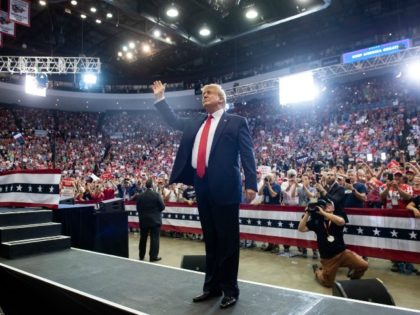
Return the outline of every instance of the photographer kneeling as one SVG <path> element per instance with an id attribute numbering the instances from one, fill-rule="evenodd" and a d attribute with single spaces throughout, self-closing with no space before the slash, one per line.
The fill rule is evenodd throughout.
<path id="1" fill-rule="evenodd" d="M 339 267 L 349 267 L 348 277 L 352 279 L 357 279 L 361 278 L 368 267 L 368 263 L 360 256 L 346 248 L 343 237 L 343 229 L 348 217 L 344 212 L 338 212 L 334 213 L 335 209 L 332 201 L 328 199 L 326 200 L 320 199 L 316 201 L 311 201 L 305 210 L 305 214 L 300 221 L 298 228 L 300 232 L 314 231 L 317 237 L 317 242 L 321 259 L 321 268 L 314 264 L 313 268 L 317 281 L 325 287 L 332 287 L 337 271 Z"/>

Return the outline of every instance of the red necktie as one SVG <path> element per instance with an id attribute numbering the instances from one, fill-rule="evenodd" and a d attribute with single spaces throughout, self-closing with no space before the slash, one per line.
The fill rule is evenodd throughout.
<path id="1" fill-rule="evenodd" d="M 196 169 L 198 177 L 203 178 L 205 174 L 206 162 L 206 152 L 208 136 L 211 123 L 212 115 L 209 115 L 205 123 L 200 139 L 197 158 L 197 169 Z"/>

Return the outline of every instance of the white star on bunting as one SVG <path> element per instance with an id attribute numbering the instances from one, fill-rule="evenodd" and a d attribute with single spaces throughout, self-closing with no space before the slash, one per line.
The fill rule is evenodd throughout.
<path id="1" fill-rule="evenodd" d="M 261 220 L 258 220 L 257 223 L 259 225 L 261 225 Z"/>
<path id="2" fill-rule="evenodd" d="M 22 191 L 22 187 L 23 186 L 19 185 L 15 188 L 17 188 L 17 191 Z"/>
<path id="3" fill-rule="evenodd" d="M 38 189 L 39 190 L 37 191 L 42 192 L 42 188 L 39 184 Z"/>
<path id="4" fill-rule="evenodd" d="M 397 237 L 398 236 L 398 232 L 394 230 L 392 231 L 391 232 L 392 237 Z"/>
<path id="5" fill-rule="evenodd" d="M 290 222 L 289 225 L 290 228 L 294 228 L 294 223 L 292 222 Z"/>
<path id="6" fill-rule="evenodd" d="M 362 234 L 361 235 L 363 234 L 363 230 L 360 226 L 357 230 L 358 234 Z"/>
<path id="7" fill-rule="evenodd" d="M 410 238 L 411 239 L 417 239 L 417 232 L 416 234 L 413 230 L 410 234 L 409 232 Z"/>
<path id="8" fill-rule="evenodd" d="M 52 193 L 54 189 L 53 186 L 49 186 L 51 187 L 49 189 L 50 193 Z"/>
<path id="9" fill-rule="evenodd" d="M 30 186 L 32 185 L 28 186 L 28 191 L 31 192 L 32 192 L 32 186 Z"/>
<path id="10" fill-rule="evenodd" d="M 268 226 L 271 226 L 272 224 L 271 220 L 270 219 L 267 223 Z"/>
<path id="11" fill-rule="evenodd" d="M 375 236 L 379 236 L 380 234 L 380 229 L 379 231 L 376 227 L 374 231 L 373 229 L 374 235 Z"/>
<path id="12" fill-rule="evenodd" d="M 283 225 L 283 224 L 280 220 L 278 223 L 279 228 L 280 227 L 284 226 Z"/>

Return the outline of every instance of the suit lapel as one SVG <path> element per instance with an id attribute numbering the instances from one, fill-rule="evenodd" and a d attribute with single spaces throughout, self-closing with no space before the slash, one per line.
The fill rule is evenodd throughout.
<path id="1" fill-rule="evenodd" d="M 225 114 L 227 113 L 223 113 L 222 117 L 221 117 L 217 127 L 215 133 L 213 140 L 212 145 L 210 152 L 210 156 L 211 155 L 219 139 L 223 132 L 223 131 L 227 124 L 229 119 L 228 115 Z"/>

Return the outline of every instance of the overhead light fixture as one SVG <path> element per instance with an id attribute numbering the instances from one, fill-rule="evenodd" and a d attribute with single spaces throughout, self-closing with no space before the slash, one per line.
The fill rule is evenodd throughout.
<path id="1" fill-rule="evenodd" d="M 79 3 L 75 0 L 72 0 L 71 3 L 74 7 L 75 6 Z"/>
<path id="2" fill-rule="evenodd" d="M 420 82 L 420 60 L 416 60 L 411 62 L 406 66 L 406 70 L 408 78 L 414 81 Z"/>
<path id="3" fill-rule="evenodd" d="M 120 50 L 118 53 L 119 58 L 120 57 L 124 56 L 123 55 L 123 54 Z"/>
<path id="4" fill-rule="evenodd" d="M 46 6 L 47 3 L 45 2 L 47 1 L 41 0 L 39 2 L 39 4 L 42 6 Z"/>
<path id="5" fill-rule="evenodd" d="M 255 19 L 258 15 L 258 11 L 253 7 L 249 8 L 246 12 L 245 15 L 247 19 Z"/>
<path id="6" fill-rule="evenodd" d="M 106 16 L 108 18 L 112 18 L 113 16 L 113 14 L 109 12 L 108 12 Z"/>
<path id="7" fill-rule="evenodd" d="M 161 36 L 161 31 L 157 29 L 153 31 L 153 36 L 157 38 Z"/>
<path id="8" fill-rule="evenodd" d="M 135 47 L 135 43 L 134 42 L 130 42 L 128 46 L 129 46 L 130 49 L 134 49 Z"/>
<path id="9" fill-rule="evenodd" d="M 82 13 L 80 16 L 82 19 L 86 19 L 88 17 L 86 15 Z"/>
<path id="10" fill-rule="evenodd" d="M 178 10 L 175 6 L 176 5 L 172 4 L 171 5 L 166 12 L 167 16 L 171 17 L 172 18 L 177 17 L 179 15 L 179 11 Z"/>
<path id="11" fill-rule="evenodd" d="M 82 78 L 85 83 L 91 85 L 93 85 L 97 83 L 97 75 L 93 73 L 85 73 Z"/>
<path id="12" fill-rule="evenodd" d="M 144 53 L 149 53 L 151 50 L 151 48 L 149 44 L 143 44 L 142 49 Z"/>
<path id="13" fill-rule="evenodd" d="M 210 35 L 211 33 L 210 29 L 206 26 L 204 26 L 199 30 L 199 34 L 204 37 L 206 37 Z"/>
<path id="14" fill-rule="evenodd" d="M 129 59 L 132 59 L 133 57 L 133 53 L 131 52 L 127 52 L 126 56 L 128 60 Z"/>
<path id="15" fill-rule="evenodd" d="M 94 7 L 91 7 L 90 10 L 93 14 L 94 13 L 98 10 Z"/>
<path id="16" fill-rule="evenodd" d="M 102 22 L 100 19 L 96 19 L 96 23 L 99 24 L 103 23 Z"/>
<path id="17" fill-rule="evenodd" d="M 46 96 L 46 92 L 48 85 L 48 78 L 47 74 L 43 73 L 39 73 L 34 75 L 27 74 L 25 80 L 25 93 L 28 94 L 45 97 Z"/>

